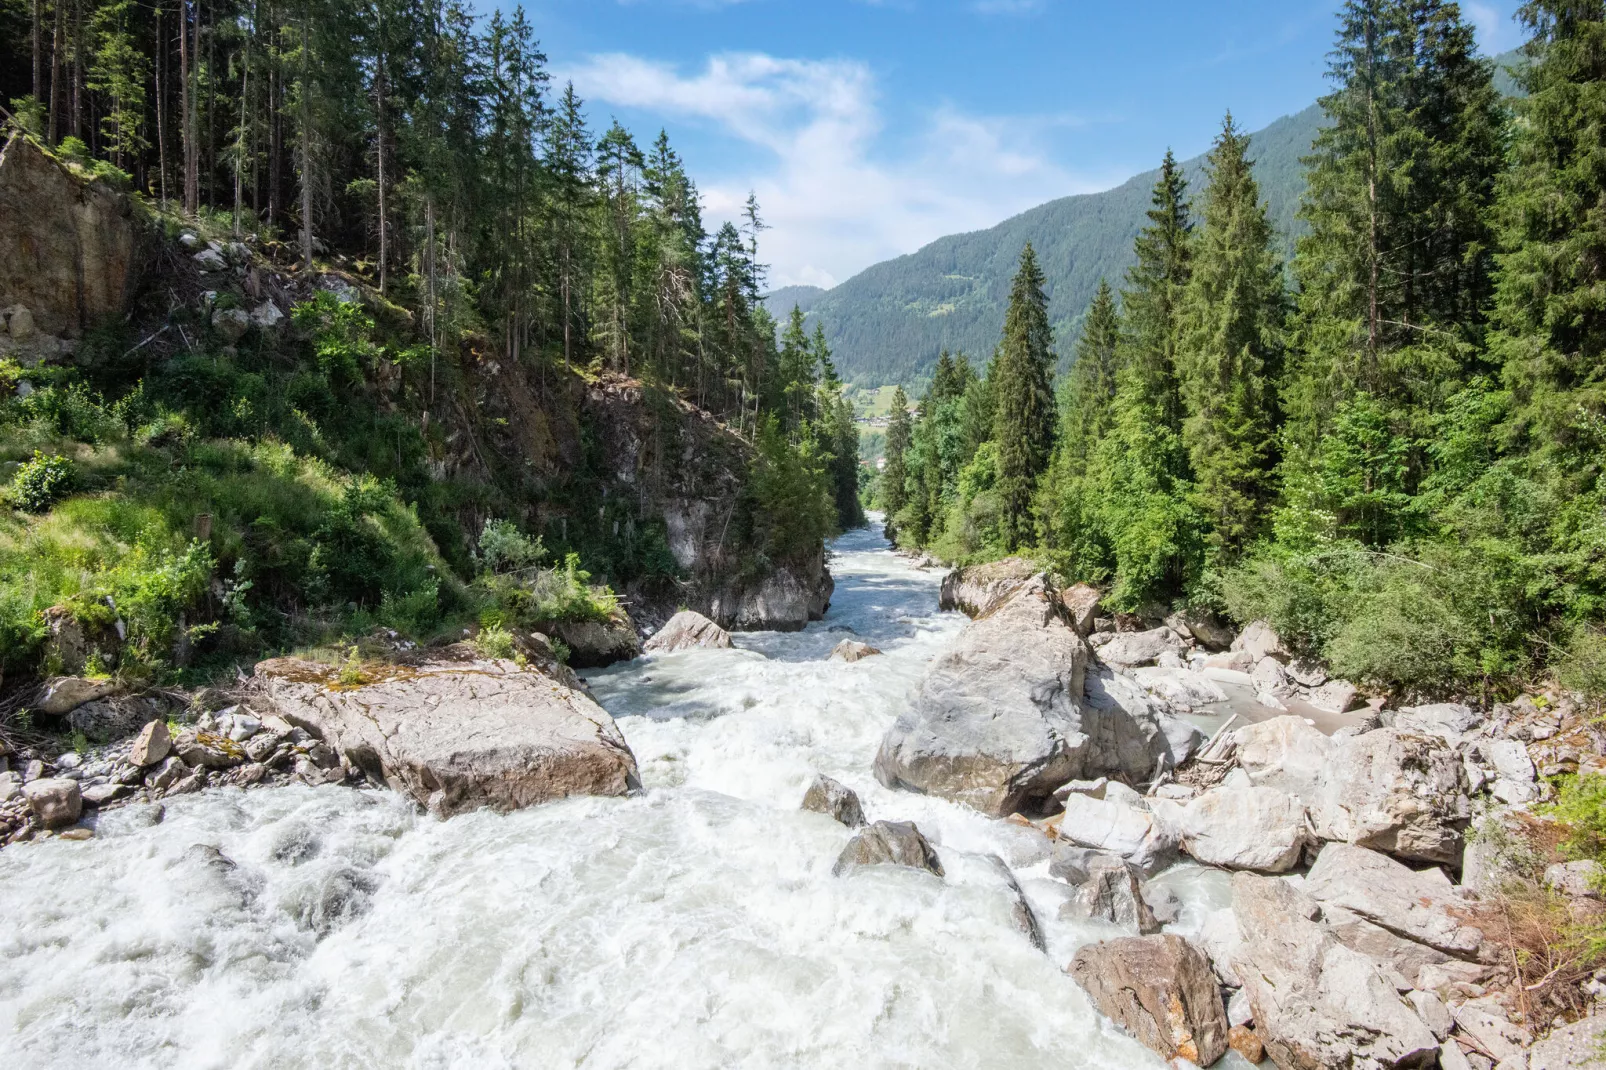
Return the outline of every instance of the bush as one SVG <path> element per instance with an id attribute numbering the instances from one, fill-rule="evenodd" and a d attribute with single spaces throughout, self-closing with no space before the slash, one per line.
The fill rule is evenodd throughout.
<path id="1" fill-rule="evenodd" d="M 512 522 L 494 519 L 486 523 L 479 540 L 479 558 L 483 568 L 490 573 L 518 572 L 538 564 L 545 556 L 545 549 L 539 536 L 533 539 L 523 535 Z"/>
<path id="2" fill-rule="evenodd" d="M 473 644 L 477 652 L 484 658 L 502 660 L 513 660 L 515 656 L 515 649 L 511 633 L 499 624 L 481 629 L 474 639 Z"/>
<path id="3" fill-rule="evenodd" d="M 31 513 L 43 513 L 72 490 L 76 483 L 76 469 L 71 460 L 59 455 L 45 455 L 36 450 L 31 460 L 23 463 L 15 475 L 11 489 L 11 501 L 16 508 Z"/>

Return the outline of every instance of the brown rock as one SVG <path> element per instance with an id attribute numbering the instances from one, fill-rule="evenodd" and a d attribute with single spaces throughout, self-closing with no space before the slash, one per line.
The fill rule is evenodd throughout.
<path id="1" fill-rule="evenodd" d="M 841 876 L 856 868 L 881 865 L 894 865 L 925 870 L 939 877 L 944 876 L 944 870 L 935 851 L 913 823 L 878 821 L 856 835 L 844 849 L 833 867 L 833 875 Z"/>
<path id="2" fill-rule="evenodd" d="M 817 776 L 807 791 L 801 805 L 801 809 L 824 814 L 851 828 L 862 826 L 865 822 L 860 801 L 856 793 L 839 782 L 822 774 Z"/>
<path id="3" fill-rule="evenodd" d="M 153 720 L 146 724 L 134 741 L 129 754 L 129 761 L 136 766 L 145 767 L 157 764 L 168 756 L 172 748 L 172 740 L 166 724 L 160 720 Z"/>
<path id="4" fill-rule="evenodd" d="M 24 135 L 15 134 L 0 153 L 0 308 L 20 304 L 30 311 L 37 329 L 47 335 L 76 338 L 91 326 L 121 313 L 133 273 L 138 245 L 130 198 L 101 182 L 86 181 L 49 157 Z"/>
<path id="5" fill-rule="evenodd" d="M 1102 594 L 1099 590 L 1085 583 L 1079 583 L 1063 591 L 1061 597 L 1073 627 L 1084 637 L 1092 632 Z"/>
<path id="6" fill-rule="evenodd" d="M 728 632 L 706 616 L 691 610 L 679 611 L 645 643 L 644 650 L 649 653 L 669 653 L 692 648 L 714 648 L 727 649 L 732 647 L 732 641 Z"/>
<path id="7" fill-rule="evenodd" d="M 74 779 L 42 778 L 25 783 L 22 790 L 31 811 L 46 828 L 57 828 L 74 824 L 82 814 L 83 801 L 79 785 Z"/>
<path id="8" fill-rule="evenodd" d="M 1165 1059 L 1184 1058 L 1198 1066 L 1209 1066 L 1222 1057 L 1228 1046 L 1228 1025 L 1219 989 L 1206 956 L 1190 942 L 1176 935 L 1126 937 L 1083 947 L 1066 970 L 1089 994 L 1096 1007 Z"/>
<path id="9" fill-rule="evenodd" d="M 286 657 L 258 664 L 256 672 L 279 716 L 330 744 L 352 766 L 446 816 L 482 807 L 509 811 L 576 794 L 623 795 L 639 785 L 635 758 L 610 715 L 587 696 L 535 671 L 520 671 L 509 662 L 433 662 L 411 667 L 381 667 L 358 687 L 344 687 L 327 667 Z"/>
<path id="10" fill-rule="evenodd" d="M 1252 1029 L 1241 1025 L 1232 1027 L 1228 1032 L 1227 1045 L 1250 1063 L 1257 1065 L 1265 1059 L 1265 1049 L 1263 1043 Z"/>
<path id="11" fill-rule="evenodd" d="M 862 642 L 851 640 L 842 640 L 833 650 L 830 656 L 830 660 L 838 660 L 846 662 L 856 662 L 872 656 L 880 655 L 882 651 Z"/>

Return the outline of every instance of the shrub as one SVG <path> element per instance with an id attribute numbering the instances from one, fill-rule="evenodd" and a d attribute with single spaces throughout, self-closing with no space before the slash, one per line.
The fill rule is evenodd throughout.
<path id="1" fill-rule="evenodd" d="M 11 500 L 16 508 L 33 513 L 43 513 L 72 490 L 76 482 L 76 468 L 70 460 L 60 455 L 45 455 L 36 450 L 31 460 L 23 463 L 14 478 L 11 490 Z"/>
<path id="2" fill-rule="evenodd" d="M 478 547 L 481 564 L 486 571 L 493 573 L 517 572 L 538 564 L 545 556 L 545 549 L 539 536 L 533 539 L 522 534 L 514 524 L 506 520 L 492 519 L 486 523 L 480 537 Z"/>
<path id="3" fill-rule="evenodd" d="M 515 657 L 515 651 L 512 634 L 499 624 L 481 629 L 472 642 L 479 655 L 488 659 L 511 660 Z"/>

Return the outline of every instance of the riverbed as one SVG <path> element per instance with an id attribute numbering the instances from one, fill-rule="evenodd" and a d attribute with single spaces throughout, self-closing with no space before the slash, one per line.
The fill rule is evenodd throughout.
<path id="1" fill-rule="evenodd" d="M 872 529 L 846 534 L 832 548 L 836 593 L 825 619 L 798 633 L 740 633 L 735 650 L 691 650 L 588 673 L 596 698 L 614 714 L 640 762 L 644 791 L 628 799 L 573 799 L 503 816 L 484 811 L 439 822 L 387 791 L 332 786 L 212 791 L 167 802 L 162 823 L 142 828 L 138 810 L 110 812 L 90 842 L 50 841 L 0 852 L 0 1052 L 7 1067 L 690 1067 L 1161 1068 L 1161 1060 L 1100 1018 L 1063 970 L 1079 945 L 1115 931 L 1057 915 L 1069 888 L 1047 877 L 1047 843 L 1041 835 L 940 800 L 883 789 L 870 772 L 877 745 L 930 661 L 958 634 L 965 618 L 937 610 L 941 572 L 915 569 Z M 852 832 L 797 805 L 816 772 L 854 787 L 871 819 L 913 820 L 938 847 L 947 875 L 883 866 L 836 879 L 830 868 Z M 1189 865 L 1158 877 L 1185 899 L 1179 932 L 1226 899 L 1225 877 Z M 1048 939 L 1046 955 L 1015 928 L 1009 881 L 989 856 L 1001 858 L 1024 887 Z M 826 660 L 842 638 L 859 638 L 884 652 L 854 664 Z"/>

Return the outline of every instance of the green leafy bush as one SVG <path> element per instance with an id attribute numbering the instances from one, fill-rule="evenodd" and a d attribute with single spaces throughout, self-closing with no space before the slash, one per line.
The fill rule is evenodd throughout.
<path id="1" fill-rule="evenodd" d="M 77 479 L 76 468 L 72 461 L 60 455 L 46 455 L 36 450 L 31 460 L 23 463 L 15 475 L 10 492 L 13 505 L 20 510 L 33 513 L 43 513 L 73 490 Z"/>
<path id="2" fill-rule="evenodd" d="M 488 659 L 513 660 L 516 653 L 511 633 L 504 627 L 497 625 L 481 629 L 472 643 L 479 654 Z"/>
<path id="3" fill-rule="evenodd" d="M 479 540 L 478 548 L 480 561 L 484 569 L 492 573 L 505 573 L 522 571 L 538 564 L 545 556 L 546 551 L 539 536 L 532 539 L 522 534 L 512 522 L 493 518 L 486 523 Z"/>

